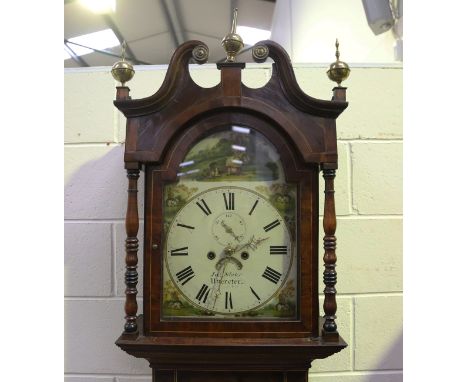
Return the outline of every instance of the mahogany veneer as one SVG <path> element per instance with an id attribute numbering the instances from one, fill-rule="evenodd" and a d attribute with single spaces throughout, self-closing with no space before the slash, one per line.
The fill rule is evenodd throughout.
<path id="1" fill-rule="evenodd" d="M 248 382 L 253 381 L 307 381 L 308 370 L 313 360 L 330 356 L 348 346 L 339 335 L 335 321 L 336 305 L 336 278 L 334 182 L 337 158 L 336 119 L 347 106 L 345 87 L 335 87 L 331 101 L 319 100 L 307 95 L 298 87 L 288 54 L 277 44 L 271 41 L 261 41 L 254 47 L 265 46 L 269 53 L 257 62 L 264 61 L 269 55 L 274 61 L 271 80 L 260 89 L 247 88 L 241 81 L 243 63 L 229 63 L 217 64 L 221 74 L 221 83 L 211 88 L 201 88 L 191 79 L 188 67 L 194 49 L 207 48 L 201 41 L 190 41 L 181 45 L 173 54 L 163 85 L 154 95 L 143 99 L 131 100 L 128 87 L 118 87 L 115 105 L 127 118 L 125 153 L 124 159 L 129 179 L 126 252 L 126 329 L 116 344 L 131 355 L 147 359 L 153 371 L 153 381 L 205 382 L 216 381 Z M 299 315 L 296 321 L 198 321 L 190 320 L 164 321 L 161 317 L 161 290 L 162 190 L 165 183 L 175 181 L 178 164 L 190 148 L 201 138 L 221 127 L 234 124 L 251 126 L 266 136 L 279 152 L 287 180 L 298 184 L 298 260 L 300 272 L 300 286 Z M 138 232 L 137 181 L 142 167 L 145 172 L 145 231 L 144 248 L 143 315 L 138 317 L 137 294 Z M 324 228 L 324 265 L 323 280 L 325 285 L 324 318 L 320 318 L 318 305 L 319 289 L 319 250 L 318 177 L 321 170 L 325 179 Z"/>

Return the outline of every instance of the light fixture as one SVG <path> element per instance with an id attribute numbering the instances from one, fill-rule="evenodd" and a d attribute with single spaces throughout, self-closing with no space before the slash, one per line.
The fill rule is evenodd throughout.
<path id="1" fill-rule="evenodd" d="M 262 29 L 244 26 L 237 26 L 237 32 L 242 38 L 245 44 L 250 45 L 255 45 L 259 41 L 269 39 L 271 35 L 271 31 Z"/>
<path id="2" fill-rule="evenodd" d="M 85 7 L 94 13 L 101 14 L 109 13 L 111 12 L 115 12 L 116 6 L 116 0 L 80 0 L 80 3 Z"/>
<path id="3" fill-rule="evenodd" d="M 362 2 L 368 23 L 369 26 L 375 35 L 378 35 L 387 31 L 391 29 L 395 22 L 391 6 L 389 0 L 362 0 Z"/>
<path id="4" fill-rule="evenodd" d="M 85 47 L 102 50 L 120 45 L 120 43 L 113 31 L 111 29 L 101 30 L 103 31 L 94 32 L 89 34 L 83 35 L 68 39 L 68 42 L 71 43 L 70 47 L 77 56 L 82 56 L 93 52 L 93 50 Z M 70 58 L 66 51 L 65 58 L 66 59 Z M 79 45 L 72 44 L 74 43 L 79 44 Z"/>

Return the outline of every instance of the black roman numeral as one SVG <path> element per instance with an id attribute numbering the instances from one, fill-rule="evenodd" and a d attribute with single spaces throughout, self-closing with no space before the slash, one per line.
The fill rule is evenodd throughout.
<path id="1" fill-rule="evenodd" d="M 182 282 L 182 285 L 184 285 L 194 277 L 195 275 L 190 265 L 187 267 L 175 274 L 179 282 Z"/>
<path id="2" fill-rule="evenodd" d="M 233 309 L 232 296 L 231 292 L 225 292 L 225 309 Z"/>
<path id="3" fill-rule="evenodd" d="M 261 300 L 257 293 L 255 291 L 251 286 L 250 289 L 253 294 L 257 299 L 258 300 L 260 301 Z"/>
<path id="4" fill-rule="evenodd" d="M 267 266 L 262 276 L 263 277 L 272 282 L 276 284 L 278 283 L 282 274 L 279 272 Z"/>
<path id="5" fill-rule="evenodd" d="M 270 255 L 287 255 L 288 251 L 287 248 L 287 246 L 270 246 Z"/>
<path id="6" fill-rule="evenodd" d="M 207 285 L 203 284 L 196 297 L 196 299 L 200 302 L 201 302 L 205 303 L 209 294 L 210 290 Z"/>
<path id="7" fill-rule="evenodd" d="M 212 213 L 208 206 L 204 200 L 205 199 L 201 199 L 201 203 L 203 204 L 200 204 L 200 202 L 196 202 L 196 203 L 198 206 L 207 216 L 211 214 Z"/>
<path id="8" fill-rule="evenodd" d="M 264 232 L 267 232 L 276 227 L 279 225 L 280 225 L 280 223 L 278 219 L 276 219 L 276 220 L 272 222 L 264 227 L 262 228 L 266 231 Z"/>
<path id="9" fill-rule="evenodd" d="M 234 204 L 234 193 L 229 192 L 228 194 L 224 193 L 223 194 L 226 210 L 233 210 L 235 209 Z"/>
<path id="10" fill-rule="evenodd" d="M 187 225 L 181 223 L 177 223 L 177 226 L 182 227 L 193 230 L 194 228 L 195 230 L 195 227 Z"/>
<path id="11" fill-rule="evenodd" d="M 180 248 L 171 250 L 171 256 L 187 256 L 188 254 L 188 247 L 184 247 Z"/>
<path id="12" fill-rule="evenodd" d="M 259 201 L 260 200 L 256 200 L 251 209 L 249 213 L 249 215 L 253 215 L 252 214 L 256 207 Z"/>

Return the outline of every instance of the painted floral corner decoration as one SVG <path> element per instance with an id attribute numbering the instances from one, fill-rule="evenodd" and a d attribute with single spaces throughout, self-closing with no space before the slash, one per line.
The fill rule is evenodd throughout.
<path id="1" fill-rule="evenodd" d="M 296 188 L 294 185 L 283 183 L 274 183 L 269 186 L 264 185 L 256 187 L 256 191 L 268 198 L 271 203 L 273 204 L 282 215 L 288 226 L 292 238 L 295 243 L 296 239 Z"/>
<path id="2" fill-rule="evenodd" d="M 165 186 L 164 205 L 164 232 L 167 232 L 171 222 L 177 213 L 199 189 L 196 187 L 189 187 L 183 183 L 178 183 L 176 184 L 170 184 Z"/>

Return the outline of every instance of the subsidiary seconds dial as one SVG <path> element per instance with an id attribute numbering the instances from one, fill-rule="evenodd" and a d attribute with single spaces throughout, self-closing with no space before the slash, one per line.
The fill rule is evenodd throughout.
<path id="1" fill-rule="evenodd" d="M 217 314 L 226 315 L 246 312 L 264 305 L 279 291 L 288 277 L 295 253 L 294 245 L 285 221 L 279 212 L 266 198 L 251 190 L 239 187 L 219 187 L 200 193 L 181 208 L 171 223 L 166 237 L 165 250 L 165 265 L 172 281 L 178 290 L 190 303 L 203 310 Z"/>

